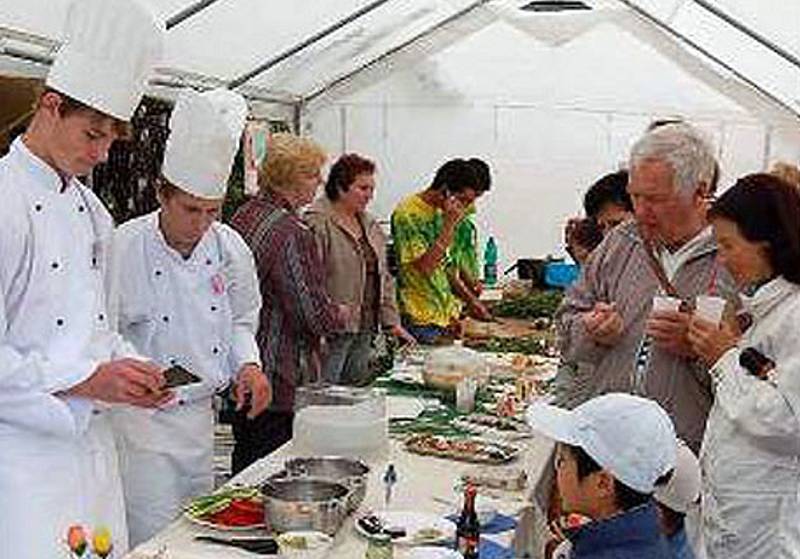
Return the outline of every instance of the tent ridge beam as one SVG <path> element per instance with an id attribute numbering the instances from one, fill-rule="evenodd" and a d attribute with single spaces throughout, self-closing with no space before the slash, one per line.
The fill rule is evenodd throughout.
<path id="1" fill-rule="evenodd" d="M 359 9 L 333 24 L 296 44 L 250 71 L 245 73 L 231 81 L 228 86 L 231 89 L 237 88 L 261 74 L 265 72 L 289 58 L 299 53 L 333 33 L 386 4 L 389 0 L 377 0 L 364 7 Z"/>
<path id="2" fill-rule="evenodd" d="M 198 0 L 198 1 L 190 5 L 167 19 L 166 24 L 166 28 L 168 31 L 177 26 L 206 9 L 208 7 L 219 1 L 220 0 Z"/>
<path id="3" fill-rule="evenodd" d="M 796 118 L 800 119 L 800 113 L 787 103 L 754 81 L 738 70 L 691 39 L 664 22 L 631 0 L 617 0 L 626 6 L 643 19 L 675 38 L 701 54 L 716 64 L 772 102 L 776 104 Z"/>
<path id="4" fill-rule="evenodd" d="M 743 33 L 797 68 L 800 69 L 800 58 L 799 58 L 767 38 L 742 23 L 737 19 L 705 0 L 691 0 L 696 4 L 739 31 Z"/>
<path id="5" fill-rule="evenodd" d="M 380 55 L 372 59 L 349 72 L 331 81 L 304 97 L 304 102 L 308 103 L 313 101 L 317 98 L 341 84 L 349 80 L 390 57 L 404 50 L 430 35 L 486 4 L 494 0 L 476 0 L 476 1 L 455 13 L 441 20 L 409 39 L 389 49 Z"/>

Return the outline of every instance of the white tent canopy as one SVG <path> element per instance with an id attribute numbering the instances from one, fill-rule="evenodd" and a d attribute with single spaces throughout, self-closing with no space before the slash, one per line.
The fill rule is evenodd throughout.
<path id="1" fill-rule="evenodd" d="M 335 155 L 346 150 L 360 151 L 378 161 L 381 181 L 374 211 L 385 218 L 400 197 L 424 186 L 443 159 L 456 156 L 482 156 L 493 166 L 496 187 L 478 207 L 481 230 L 498 236 L 503 260 L 559 252 L 563 219 L 579 210 L 581 194 L 598 176 L 623 164 L 630 144 L 654 117 L 681 116 L 705 128 L 719 150 L 724 186 L 741 174 L 765 169 L 775 160 L 800 161 L 800 2 L 737 0 L 584 0 L 590 9 L 547 13 L 520 10 L 527 0 L 292 0 L 146 0 L 169 26 L 165 58 L 153 82 L 153 93 L 168 96 L 178 88 L 233 84 L 251 99 L 254 111 L 298 120 Z M 68 0 L 3 0 L 0 15 L 0 74 L 42 75 L 58 39 Z"/>

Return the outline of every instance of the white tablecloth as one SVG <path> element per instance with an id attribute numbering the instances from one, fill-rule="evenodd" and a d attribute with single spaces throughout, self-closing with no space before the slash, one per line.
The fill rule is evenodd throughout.
<path id="1" fill-rule="evenodd" d="M 453 501 L 457 499 L 453 488 L 462 473 L 475 467 L 469 464 L 407 453 L 398 441 L 391 441 L 387 454 L 368 461 L 371 471 L 367 493 L 362 509 L 382 510 L 384 503 L 384 487 L 382 480 L 387 464 L 393 463 L 399 476 L 389 509 L 423 511 L 445 515 L 456 511 L 440 501 L 445 500 Z M 199 559 L 212 558 L 223 559 L 252 558 L 257 556 L 239 550 L 193 541 L 194 536 L 206 533 L 216 535 L 221 533 L 199 527 L 182 518 L 177 520 L 152 540 L 140 546 L 129 555 L 129 559 Z M 515 536 L 513 532 L 488 536 L 504 546 L 515 545 L 517 549 L 533 549 L 542 526 L 538 512 L 532 512 L 528 503 L 521 498 L 517 500 L 504 500 L 500 505 L 500 512 L 508 514 L 518 513 L 528 504 Z M 526 449 L 513 465 L 526 469 L 529 477 L 528 497 L 532 497 L 532 492 L 550 456 L 552 443 L 539 437 L 517 443 Z M 281 469 L 286 458 L 293 456 L 291 442 L 274 454 L 254 464 L 234 479 L 232 483 L 257 484 Z M 334 545 L 328 557 L 332 559 L 361 559 L 364 555 L 367 543 L 354 531 L 353 520 L 349 517 L 336 536 Z M 396 545 L 395 559 L 403 559 L 407 551 Z M 529 556 L 534 558 L 539 555 L 534 553 Z"/>

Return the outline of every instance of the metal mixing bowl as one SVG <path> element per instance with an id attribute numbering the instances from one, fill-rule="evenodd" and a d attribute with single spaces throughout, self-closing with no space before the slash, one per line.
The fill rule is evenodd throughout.
<path id="1" fill-rule="evenodd" d="M 370 469 L 368 465 L 360 460 L 342 457 L 311 457 L 307 458 L 296 458 L 288 460 L 284 466 L 289 477 L 308 477 L 329 480 L 344 484 L 351 490 L 347 500 L 347 510 L 348 514 L 355 512 L 362 503 L 365 497 Z"/>
<path id="2" fill-rule="evenodd" d="M 308 478 L 289 478 L 283 479 L 271 479 L 261 486 L 261 491 L 264 497 L 265 513 L 265 521 L 273 530 L 280 533 L 288 531 L 305 530 L 320 531 L 332 536 L 336 533 L 347 514 L 347 499 L 350 492 L 349 488 L 343 484 L 327 480 Z"/>

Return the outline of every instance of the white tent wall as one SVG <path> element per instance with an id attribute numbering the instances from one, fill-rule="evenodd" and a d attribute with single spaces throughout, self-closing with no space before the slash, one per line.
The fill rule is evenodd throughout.
<path id="1" fill-rule="evenodd" d="M 374 158 L 379 166 L 379 187 L 372 210 L 386 220 L 395 204 L 403 197 L 428 185 L 437 167 L 448 158 L 478 156 L 491 162 L 495 181 L 493 191 L 479 202 L 478 221 L 483 237 L 494 235 L 499 239 L 502 266 L 519 257 L 563 253 L 563 225 L 568 217 L 580 213 L 582 194 L 596 178 L 625 164 L 630 146 L 655 117 L 680 116 L 702 127 L 716 147 L 722 167 L 722 185 L 727 187 L 736 176 L 765 169 L 775 159 L 800 160 L 800 131 L 795 121 L 747 87 L 718 75 L 691 55 L 675 58 L 659 33 L 648 33 L 631 21 L 600 23 L 584 30 L 574 39 L 552 47 L 519 26 L 500 19 L 425 57 L 406 57 L 391 64 L 390 74 L 382 67 L 309 105 L 304 116 L 304 130 L 322 142 L 334 156 L 351 150 Z"/>

